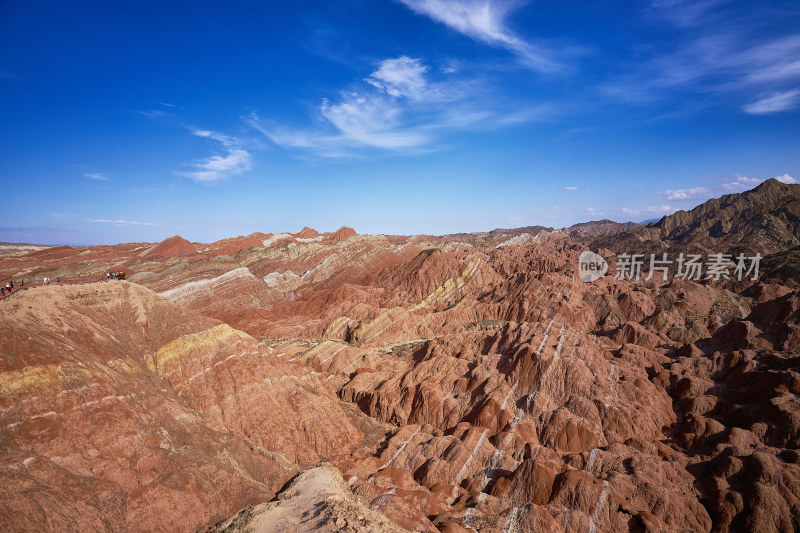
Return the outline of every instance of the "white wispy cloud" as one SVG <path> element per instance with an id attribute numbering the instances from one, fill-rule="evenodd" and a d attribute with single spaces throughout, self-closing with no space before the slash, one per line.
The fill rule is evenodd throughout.
<path id="1" fill-rule="evenodd" d="M 145 117 L 152 120 L 173 120 L 177 121 L 176 110 L 179 108 L 174 104 L 166 102 L 158 102 L 155 108 L 144 110 L 133 110 L 134 113 Z"/>
<path id="2" fill-rule="evenodd" d="M 693 198 L 707 196 L 709 195 L 709 189 L 705 187 L 694 187 L 694 188 L 670 190 L 666 190 L 661 192 L 668 200 L 687 200 Z"/>
<path id="3" fill-rule="evenodd" d="M 604 212 L 599 210 L 595 208 L 590 207 L 585 209 L 586 213 L 592 216 L 604 216 L 605 214 Z"/>
<path id="4" fill-rule="evenodd" d="M 405 97 L 415 100 L 420 100 L 428 94 L 428 84 L 423 76 L 429 69 L 419 59 L 400 56 L 401 57 L 381 61 L 378 69 L 365 79 L 366 82 L 394 97 Z"/>
<path id="5" fill-rule="evenodd" d="M 649 206 L 644 208 L 643 211 L 646 213 L 666 213 L 672 211 L 672 207 L 668 205 L 659 205 L 657 206 Z"/>
<path id="6" fill-rule="evenodd" d="M 637 209 L 625 208 L 624 207 L 620 210 L 624 213 L 632 215 L 651 214 L 665 214 L 674 211 L 672 207 L 668 205 L 658 205 L 654 206 L 649 206 Z"/>
<path id="7" fill-rule="evenodd" d="M 601 86 L 602 92 L 618 100 L 636 104 L 651 104 L 676 98 L 686 98 L 687 93 L 695 96 L 686 102 L 689 109 L 724 103 L 740 106 L 744 112 L 752 114 L 767 114 L 790 110 L 800 106 L 800 32 L 754 39 L 750 28 L 725 11 L 727 1 L 711 0 L 695 2 L 688 0 L 655 0 L 649 13 L 651 19 L 667 20 L 682 27 L 670 46 L 654 48 L 650 57 L 638 62 L 611 82 Z"/>
<path id="8" fill-rule="evenodd" d="M 507 16 L 519 5 L 519 1 L 511 0 L 398 0 L 415 12 L 428 17 L 474 39 L 495 47 L 507 49 L 515 54 L 528 66 L 536 70 L 547 72 L 561 69 L 561 65 L 557 63 L 549 52 L 520 37 L 508 27 Z"/>
<path id="9" fill-rule="evenodd" d="M 238 175 L 250 170 L 252 163 L 251 154 L 243 147 L 240 139 L 206 130 L 192 130 L 194 135 L 219 142 L 226 154 L 222 155 L 214 155 L 193 163 L 194 170 L 176 173 L 177 175 L 190 178 L 196 182 L 212 183 Z"/>
<path id="10" fill-rule="evenodd" d="M 800 34 L 770 40 L 755 46 L 742 36 L 731 32 L 702 34 L 698 37 L 681 43 L 674 51 L 653 57 L 637 69 L 621 78 L 618 84 L 606 87 L 622 98 L 645 101 L 658 99 L 673 89 L 691 90 L 700 93 L 722 93 L 741 92 L 748 94 L 795 81 L 800 77 L 800 67 L 797 58 L 800 53 Z"/>
<path id="11" fill-rule="evenodd" d="M 736 58 L 738 62 L 752 68 L 743 75 L 743 83 L 754 84 L 796 80 L 800 75 L 800 58 L 798 54 L 800 50 L 800 32 L 789 35 L 768 39 L 748 47 L 744 46 Z"/>
<path id="12" fill-rule="evenodd" d="M 743 106 L 743 109 L 746 113 L 759 115 L 764 114 L 770 114 L 793 109 L 800 104 L 800 89 L 793 89 L 786 91 L 780 92 Z"/>
<path id="13" fill-rule="evenodd" d="M 715 8 L 726 3 L 729 0 L 652 0 L 651 7 L 656 15 L 669 21 L 678 26 L 687 27 L 698 25 L 703 23 L 709 16 L 709 12 Z"/>
<path id="14" fill-rule="evenodd" d="M 410 154 L 427 152 L 437 149 L 437 142 L 445 132 L 466 129 L 488 129 L 544 119 L 553 113 L 544 106 L 504 112 L 494 108 L 482 98 L 483 90 L 478 81 L 460 79 L 438 72 L 439 77 L 447 76 L 447 82 L 430 78 L 432 70 L 419 59 L 402 56 L 381 61 L 361 85 L 340 92 L 338 99 L 323 99 L 313 118 L 321 127 L 307 129 L 287 127 L 262 119 L 255 111 L 245 118 L 246 122 L 276 144 L 284 148 L 308 151 L 323 157 L 354 157 L 369 150 Z"/>
<path id="15" fill-rule="evenodd" d="M 563 189 L 561 190 L 570 191 L 578 191 L 582 189 L 580 187 L 572 186 L 566 186 L 561 188 Z"/>
<path id="16" fill-rule="evenodd" d="M 100 172 L 86 172 L 85 174 L 84 172 L 84 177 L 94 180 L 99 181 L 108 181 L 109 179 L 104 173 Z"/>
<path id="17" fill-rule="evenodd" d="M 744 176 L 736 176 L 735 179 L 722 183 L 722 188 L 727 192 L 742 192 L 753 188 L 765 181 L 768 178 L 755 178 Z M 787 184 L 796 184 L 799 182 L 790 175 L 785 172 L 783 175 L 775 176 L 774 179 Z"/>
<path id="18" fill-rule="evenodd" d="M 785 174 L 778 176 L 775 177 L 775 179 L 783 183 L 790 184 L 797 184 L 798 182 L 799 181 L 788 174 L 785 173 Z"/>
<path id="19" fill-rule="evenodd" d="M 388 97 L 381 95 L 348 92 L 342 94 L 342 99 L 335 104 L 325 98 L 318 109 L 319 117 L 327 127 L 322 130 L 311 129 L 305 130 L 266 125 L 255 112 L 251 113 L 246 120 L 253 127 L 262 133 L 274 143 L 285 148 L 308 150 L 325 157 L 348 157 L 356 155 L 362 149 L 374 149 L 392 151 L 413 151 L 431 142 L 431 136 L 418 127 L 406 127 L 401 120 L 402 106 Z"/>
<path id="20" fill-rule="evenodd" d="M 419 146 L 427 141 L 428 137 L 418 132 L 402 128 L 400 120 L 402 112 L 401 107 L 384 98 L 356 93 L 352 93 L 344 96 L 343 100 L 338 103 L 332 103 L 326 99 L 321 104 L 320 111 L 322 116 L 341 133 L 346 140 L 358 145 L 387 149 L 405 149 Z"/>
<path id="21" fill-rule="evenodd" d="M 738 176 L 733 180 L 722 184 L 723 189 L 730 192 L 740 192 L 751 189 L 761 183 L 764 179 L 753 178 L 742 176 Z"/>
<path id="22" fill-rule="evenodd" d="M 88 221 L 96 223 L 111 224 L 122 226 L 159 226 L 156 224 L 147 222 L 133 221 L 121 219 L 116 219 L 112 220 L 108 219 L 87 219 Z"/>
<path id="23" fill-rule="evenodd" d="M 154 110 L 145 111 L 139 110 L 135 110 L 134 113 L 141 115 L 150 119 L 159 119 L 168 116 L 168 114 L 165 110 L 156 109 Z"/>

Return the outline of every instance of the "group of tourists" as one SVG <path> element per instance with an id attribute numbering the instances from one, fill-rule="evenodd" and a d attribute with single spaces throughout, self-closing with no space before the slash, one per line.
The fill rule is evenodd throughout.
<path id="1" fill-rule="evenodd" d="M 19 283 L 19 287 L 15 286 L 13 280 L 8 281 L 4 286 L 0 285 L 0 297 L 4 298 L 16 292 L 20 289 L 25 287 L 26 281 L 30 284 L 30 280 L 22 278 Z M 43 278 L 43 284 L 49 283 L 49 278 Z M 60 277 L 58 277 L 58 281 L 60 284 Z"/>
<path id="2" fill-rule="evenodd" d="M 13 279 L 9 281 L 4 285 L 0 282 L 0 298 L 4 298 L 10 296 L 26 286 L 26 282 L 31 287 L 31 280 L 22 278 L 19 282 L 19 286 L 15 286 Z M 125 273 L 121 271 L 117 272 L 107 272 L 100 275 L 100 281 L 125 279 Z M 43 277 L 41 280 L 41 287 L 55 283 L 61 286 L 62 282 L 61 276 L 56 276 L 54 281 L 51 277 Z M 68 280 L 64 280 L 64 284 L 87 283 L 97 279 L 92 276 L 88 278 L 72 278 Z"/>
<path id="3" fill-rule="evenodd" d="M 5 286 L 1 287 L 0 288 L 0 294 L 4 297 L 6 296 L 6 292 L 9 296 L 14 290 L 14 285 L 13 281 L 9 281 Z"/>

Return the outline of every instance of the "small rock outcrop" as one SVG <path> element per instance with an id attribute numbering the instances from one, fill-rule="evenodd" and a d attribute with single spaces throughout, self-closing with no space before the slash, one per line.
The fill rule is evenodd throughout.
<path id="1" fill-rule="evenodd" d="M 307 470 L 296 476 L 284 490 L 279 493 L 275 501 L 247 509 L 221 525 L 220 531 L 246 521 L 247 530 L 253 533 L 279 533 L 290 531 L 297 533 L 331 533 L 341 531 L 356 533 L 384 532 L 389 533 L 407 533 L 408 530 L 400 528 L 389 520 L 382 514 L 370 509 L 351 492 L 338 470 L 329 464 L 324 463 Z"/>
<path id="2" fill-rule="evenodd" d="M 197 254 L 197 250 L 193 244 L 178 235 L 174 235 L 155 245 L 141 254 L 142 257 L 153 258 L 188 257 Z"/>
<path id="3" fill-rule="evenodd" d="M 355 236 L 358 234 L 353 228 L 346 226 L 342 226 L 328 237 L 329 242 L 339 242 Z"/>

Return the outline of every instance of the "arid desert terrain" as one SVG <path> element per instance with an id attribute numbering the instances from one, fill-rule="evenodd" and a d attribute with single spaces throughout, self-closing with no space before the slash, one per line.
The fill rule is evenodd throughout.
<path id="1" fill-rule="evenodd" d="M 15 291 L 0 302 L 0 523 L 5 531 L 377 531 L 618 532 L 622 531 L 789 532 L 800 529 L 800 186 L 770 179 L 749 192 L 727 195 L 646 225 L 593 222 L 562 229 L 535 227 L 441 236 L 360 235 L 347 226 L 335 232 L 258 233 L 202 245 L 174 236 L 162 242 L 89 247 L 4 245 L 0 250 L 0 282 L 14 281 Z M 675 263 L 647 279 L 652 254 L 656 258 L 722 254 L 760 258 L 759 270 L 737 278 L 734 266 L 719 275 L 680 276 Z M 607 260 L 608 273 L 592 282 L 582 281 L 578 258 L 588 250 Z M 620 275 L 626 253 L 645 256 L 641 277 Z"/>

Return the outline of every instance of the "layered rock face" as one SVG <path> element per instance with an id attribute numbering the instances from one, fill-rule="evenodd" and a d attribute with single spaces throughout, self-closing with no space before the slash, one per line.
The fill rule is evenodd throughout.
<path id="1" fill-rule="evenodd" d="M 47 276 L 59 271 L 66 280 L 94 279 L 96 272 L 124 269 L 129 281 L 23 289 L 3 302 L 0 426 L 3 449 L 0 513 L 12 529 L 70 528 L 180 530 L 249 527 L 253 530 L 452 531 L 792 531 L 800 529 L 800 403 L 800 297 L 797 282 L 785 276 L 795 251 L 769 239 L 769 253 L 790 259 L 765 266 L 760 280 L 615 279 L 613 257 L 637 242 L 647 249 L 677 250 L 678 237 L 715 225 L 713 208 L 735 205 L 753 220 L 790 220 L 798 187 L 783 191 L 784 207 L 766 183 L 763 188 L 697 208 L 664 235 L 648 237 L 653 228 L 602 223 L 565 232 L 536 228 L 436 237 L 362 236 L 347 228 L 326 235 L 307 228 L 295 234 L 256 234 L 205 245 L 174 246 L 175 256 L 146 254 L 154 245 L 47 249 L 0 257 L 0 276 Z M 611 261 L 611 273 L 591 283 L 579 281 L 578 256 L 589 246 Z M 755 239 L 741 217 L 714 244 Z"/>
<path id="2" fill-rule="evenodd" d="M 15 530 L 177 530 L 226 517 L 244 506 L 269 499 L 299 468 L 296 464 L 343 452 L 361 441 L 364 435 L 349 422 L 338 401 L 316 373 L 229 326 L 174 305 L 146 289 L 128 282 L 65 286 L 50 286 L 22 292 L 3 302 L 0 341 L 2 372 L 0 376 L 0 422 L 2 445 L 0 513 L 3 523 Z"/>

